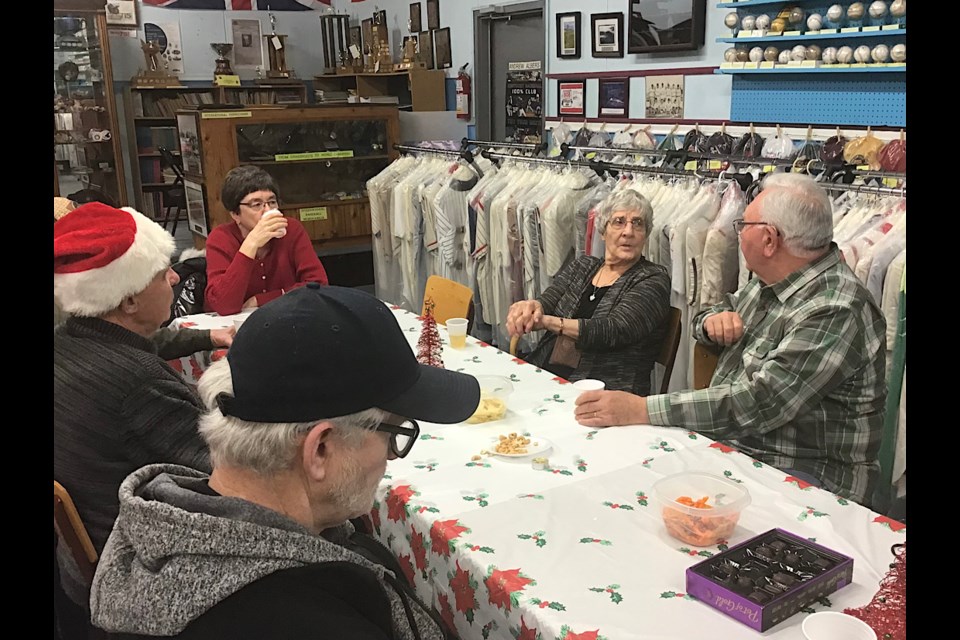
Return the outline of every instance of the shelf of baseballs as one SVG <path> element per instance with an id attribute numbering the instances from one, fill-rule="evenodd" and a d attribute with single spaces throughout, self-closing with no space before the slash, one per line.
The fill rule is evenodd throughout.
<path id="1" fill-rule="evenodd" d="M 906 73 L 906 63 L 868 63 L 836 64 L 828 65 L 818 61 L 801 61 L 796 64 L 791 63 L 783 64 L 768 62 L 744 62 L 722 63 L 719 69 L 715 70 L 715 74 L 751 74 L 816 73 Z"/>
<path id="2" fill-rule="evenodd" d="M 824 30 L 817 32 L 807 32 L 803 33 L 797 32 L 766 33 L 762 35 L 754 35 L 759 31 L 746 32 L 740 31 L 736 37 L 720 38 L 715 39 L 719 43 L 739 44 L 776 42 L 785 40 L 798 41 L 829 39 L 857 39 L 906 35 L 907 30 L 896 25 L 886 25 L 894 28 L 888 29 L 865 27 L 859 28 L 855 31 L 841 31 L 835 30 L 831 32 Z M 749 35 L 739 35 L 744 33 Z"/>

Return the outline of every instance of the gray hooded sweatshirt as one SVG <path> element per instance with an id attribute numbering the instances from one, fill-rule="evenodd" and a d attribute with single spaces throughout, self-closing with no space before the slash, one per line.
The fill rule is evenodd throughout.
<path id="1" fill-rule="evenodd" d="M 394 573 L 343 546 L 355 529 L 347 522 L 318 536 L 282 514 L 241 499 L 214 495 L 205 485 L 209 475 L 180 465 L 157 464 L 145 466 L 128 476 L 119 488 L 120 513 L 99 561 L 90 596 L 91 622 L 108 632 L 166 636 L 178 634 L 208 610 L 247 585 L 274 572 L 319 563 L 349 561 L 374 571 L 389 597 L 395 637 L 409 640 L 414 638 L 402 598 L 392 584 Z M 442 632 L 417 600 L 406 599 L 422 640 L 443 640 Z"/>

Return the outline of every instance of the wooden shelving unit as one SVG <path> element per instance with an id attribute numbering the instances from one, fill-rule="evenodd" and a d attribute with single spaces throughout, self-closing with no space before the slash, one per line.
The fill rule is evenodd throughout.
<path id="1" fill-rule="evenodd" d="M 373 98 L 383 96 L 396 96 L 399 109 L 415 111 L 446 111 L 445 83 L 446 73 L 442 70 L 410 69 L 410 70 L 385 73 L 362 73 L 314 76 L 314 91 L 339 91 L 352 92 L 360 98 Z"/>

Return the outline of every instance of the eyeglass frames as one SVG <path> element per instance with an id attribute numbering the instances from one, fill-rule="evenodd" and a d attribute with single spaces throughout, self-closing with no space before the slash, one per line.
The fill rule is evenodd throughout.
<path id="1" fill-rule="evenodd" d="M 738 219 L 733 222 L 733 228 L 738 237 L 742 232 L 745 227 L 751 225 L 764 225 L 773 228 L 777 235 L 780 235 L 779 229 L 773 225 L 769 223 L 761 221 L 755 222 L 749 222 L 742 219 Z"/>
<path id="2" fill-rule="evenodd" d="M 610 219 L 609 226 L 615 230 L 621 230 L 629 223 L 634 230 L 642 231 L 645 227 L 643 219 L 635 217 L 628 220 L 627 218 L 620 216 Z"/>
<path id="3" fill-rule="evenodd" d="M 397 425 L 384 422 L 377 426 L 375 430 L 390 433 L 390 450 L 393 455 L 398 458 L 403 458 L 409 453 L 419 436 L 420 428 L 417 422 L 413 420 L 407 420 L 401 425 Z"/>
<path id="4" fill-rule="evenodd" d="M 257 212 L 262 211 L 265 209 L 275 209 L 279 204 L 278 199 L 271 199 L 266 201 L 256 200 L 249 202 L 240 202 L 239 204 L 247 207 Z"/>

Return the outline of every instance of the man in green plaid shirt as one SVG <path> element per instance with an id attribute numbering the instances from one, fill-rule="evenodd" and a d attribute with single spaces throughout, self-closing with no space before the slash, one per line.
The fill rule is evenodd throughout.
<path id="1" fill-rule="evenodd" d="M 798 174 L 768 175 L 763 190 L 734 225 L 746 263 L 756 277 L 721 303 L 697 314 L 693 321 L 693 336 L 703 344 L 724 346 L 709 388 L 643 397 L 623 392 L 586 392 L 577 399 L 577 422 L 590 427 L 644 424 L 682 427 L 731 444 L 746 454 L 839 495 L 869 506 L 879 475 L 878 459 L 886 394 L 885 371 L 885 319 L 870 294 L 844 262 L 833 240 L 831 204 L 827 195 L 810 177 Z"/>

